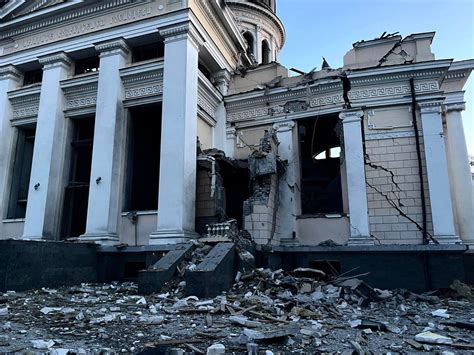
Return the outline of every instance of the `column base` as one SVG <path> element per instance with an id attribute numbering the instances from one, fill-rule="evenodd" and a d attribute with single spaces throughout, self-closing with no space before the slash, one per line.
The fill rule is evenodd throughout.
<path id="1" fill-rule="evenodd" d="M 199 234 L 193 231 L 173 230 L 159 230 L 154 232 L 150 235 L 149 242 L 150 245 L 158 245 L 175 244 L 180 243 L 187 242 L 191 240 L 195 240 L 200 238 Z"/>
<path id="2" fill-rule="evenodd" d="M 349 246 L 353 246 L 370 245 L 374 245 L 374 241 L 373 238 L 365 236 L 359 236 L 355 237 L 350 237 L 347 244 Z"/>
<path id="3" fill-rule="evenodd" d="M 450 235 L 444 236 L 436 235 L 432 237 L 440 243 L 438 244 L 461 244 L 463 243 L 459 236 L 455 235 Z"/>
<path id="4" fill-rule="evenodd" d="M 119 243 L 119 238 L 117 234 L 111 233 L 96 233 L 98 234 L 91 233 L 87 233 L 82 235 L 77 239 L 81 242 L 92 242 L 97 244 L 106 245 L 114 245 Z"/>

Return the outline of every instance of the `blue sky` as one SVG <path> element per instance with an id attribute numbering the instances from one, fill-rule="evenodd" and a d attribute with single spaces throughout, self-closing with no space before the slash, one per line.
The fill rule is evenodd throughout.
<path id="1" fill-rule="evenodd" d="M 398 32 L 403 36 L 418 32 L 437 31 L 431 48 L 437 59 L 452 58 L 456 60 L 474 59 L 474 0 L 277 0 L 277 12 L 286 27 L 287 40 L 280 57 L 280 62 L 288 68 L 294 67 L 307 72 L 317 66 L 319 70 L 323 55 L 333 68 L 341 67 L 344 54 L 351 49 L 354 42 L 378 37 L 385 31 L 389 33 Z M 466 93 L 467 108 L 463 115 L 466 138 L 470 154 L 474 155 L 474 71 L 465 87 Z"/>

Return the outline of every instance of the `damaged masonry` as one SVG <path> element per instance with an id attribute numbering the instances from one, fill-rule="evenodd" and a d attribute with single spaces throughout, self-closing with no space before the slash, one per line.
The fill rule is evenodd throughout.
<path id="1" fill-rule="evenodd" d="M 349 353 L 415 351 L 472 351 L 474 262 L 474 230 L 472 180 L 463 125 L 464 87 L 474 66 L 474 59 L 459 61 L 435 58 L 431 45 L 436 33 L 388 34 L 354 43 L 343 59 L 343 67 L 333 69 L 324 58 L 321 69 L 291 75 L 278 59 L 287 36 L 276 11 L 276 0 L 101 1 L 97 2 L 0 0 L 0 351 L 86 352 L 222 353 L 335 352 Z"/>

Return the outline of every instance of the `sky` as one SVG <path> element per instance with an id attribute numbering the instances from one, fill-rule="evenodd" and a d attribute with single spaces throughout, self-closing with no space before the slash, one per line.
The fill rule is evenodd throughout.
<path id="1" fill-rule="evenodd" d="M 384 32 L 390 33 L 399 32 L 403 36 L 419 32 L 436 32 L 432 45 L 432 51 L 437 59 L 452 59 L 457 60 L 474 59 L 474 0 L 277 0 L 277 13 L 285 26 L 287 36 L 285 45 L 280 55 L 280 62 L 288 68 L 294 67 L 303 71 L 309 71 L 315 67 L 321 68 L 323 55 L 333 68 L 342 67 L 344 54 L 352 48 L 352 42 L 377 38 Z M 463 121 L 469 153 L 474 156 L 474 71 L 465 87 L 466 111 L 463 112 Z"/>

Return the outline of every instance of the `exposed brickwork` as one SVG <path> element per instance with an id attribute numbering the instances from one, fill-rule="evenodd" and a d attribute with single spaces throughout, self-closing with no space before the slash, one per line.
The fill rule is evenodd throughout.
<path id="1" fill-rule="evenodd" d="M 208 217 L 216 215 L 217 207 L 217 189 L 215 192 L 213 197 L 211 197 L 211 182 L 212 176 L 210 171 L 203 169 L 197 171 L 197 180 L 196 184 L 197 188 L 196 201 L 196 217 Z M 217 181 L 217 186 L 221 186 L 220 180 L 222 180 L 218 174 Z"/>
<path id="2" fill-rule="evenodd" d="M 421 226 L 422 222 L 422 212 L 420 192 L 420 186 L 416 148 L 415 137 L 395 138 L 366 141 L 366 152 L 371 162 L 388 170 L 394 174 L 393 182 L 390 173 L 380 168 L 375 168 L 366 164 L 365 170 L 366 174 L 370 232 L 384 244 L 422 244 L 422 234 L 414 223 L 404 217 L 393 207 L 382 194 L 387 194 L 398 206 L 398 198 L 401 205 L 400 209 Z M 432 227 L 427 178 L 425 168 L 424 157 L 422 163 L 424 170 L 424 180 L 427 209 L 428 232 L 432 235 Z M 422 157 L 424 156 L 423 140 L 420 138 Z"/>

